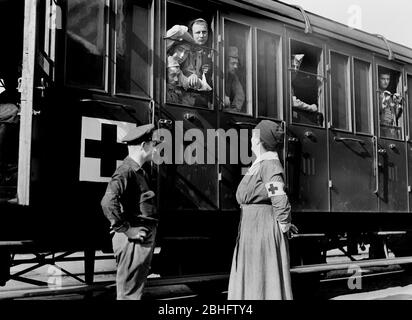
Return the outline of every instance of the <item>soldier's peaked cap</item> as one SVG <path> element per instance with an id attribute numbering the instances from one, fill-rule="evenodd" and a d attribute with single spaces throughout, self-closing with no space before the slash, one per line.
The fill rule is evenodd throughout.
<path id="1" fill-rule="evenodd" d="M 144 125 L 136 127 L 135 127 L 129 130 L 125 136 L 121 141 L 121 142 L 132 145 L 133 144 L 137 144 L 144 141 L 142 139 L 149 135 L 153 132 L 155 128 L 153 124 L 146 124 L 148 125 Z"/>

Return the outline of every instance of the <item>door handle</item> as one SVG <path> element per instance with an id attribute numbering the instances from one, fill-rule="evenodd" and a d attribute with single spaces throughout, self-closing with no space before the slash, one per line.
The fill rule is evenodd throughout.
<path id="1" fill-rule="evenodd" d="M 191 113 L 185 113 L 183 117 L 184 117 L 184 119 L 190 122 L 192 122 L 196 120 L 197 118 L 195 114 Z"/>
<path id="2" fill-rule="evenodd" d="M 375 135 L 372 139 L 373 145 L 374 162 L 375 180 L 375 189 L 373 193 L 376 195 L 378 195 L 379 191 L 379 167 L 378 158 L 379 154 L 378 145 L 378 140 L 376 136 Z"/>
<path id="3" fill-rule="evenodd" d="M 345 142 L 347 141 L 356 142 L 362 145 L 362 146 L 366 144 L 365 143 L 363 140 L 352 138 L 346 138 L 334 137 L 334 141 L 339 142 Z"/>
<path id="4" fill-rule="evenodd" d="M 174 123 L 173 122 L 172 120 L 164 119 L 159 119 L 158 123 L 160 128 L 161 125 L 170 126 Z"/>
<path id="5" fill-rule="evenodd" d="M 239 122 L 233 121 L 229 121 L 227 122 L 231 125 L 240 126 L 245 126 L 254 127 L 258 124 L 250 122 L 246 122 L 238 121 Z"/>

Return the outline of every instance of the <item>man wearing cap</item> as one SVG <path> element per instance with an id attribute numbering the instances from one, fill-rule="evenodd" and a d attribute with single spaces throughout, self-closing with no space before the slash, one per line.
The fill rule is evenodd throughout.
<path id="1" fill-rule="evenodd" d="M 107 186 L 106 192 L 101 202 L 103 213 L 110 222 L 111 229 L 114 234 L 112 241 L 114 254 L 116 259 L 117 269 L 116 280 L 118 300 L 137 300 L 141 298 L 146 278 L 149 272 L 151 261 L 153 255 L 157 226 L 156 209 L 154 203 L 154 192 L 150 190 L 148 175 L 142 167 L 144 163 L 151 162 L 155 151 L 156 141 L 151 140 L 155 125 L 150 124 L 132 128 L 122 140 L 128 147 L 128 156 L 116 170 Z"/>
<path id="2" fill-rule="evenodd" d="M 242 108 L 245 101 L 245 94 L 241 83 L 237 75 L 237 71 L 239 67 L 239 57 L 238 48 L 232 46 L 228 48 L 227 63 L 227 72 L 225 80 L 225 102 L 224 100 L 226 110 L 234 111 L 238 112 L 242 111 Z"/>
<path id="3" fill-rule="evenodd" d="M 194 91 L 189 89 L 188 80 L 181 71 L 179 63 L 171 56 L 168 57 L 167 72 L 167 89 L 166 94 L 167 102 L 170 103 L 182 104 L 192 106 L 196 104 L 197 100 L 197 96 Z M 197 86 L 197 90 L 201 90 L 205 86 L 200 80 Z"/>
<path id="4" fill-rule="evenodd" d="M 168 56 L 167 69 L 167 89 L 166 94 L 167 102 L 171 103 L 175 103 L 182 104 L 183 97 L 184 93 L 182 87 L 182 75 L 179 63 L 171 56 Z"/>
<path id="5" fill-rule="evenodd" d="M 380 118 L 381 134 L 386 137 L 400 139 L 402 136 L 398 122 L 401 117 L 403 113 L 403 109 L 402 104 L 403 99 L 399 93 L 392 94 L 388 89 L 391 82 L 391 72 L 388 70 L 384 70 L 379 72 L 379 89 L 380 111 L 379 109 Z"/>
<path id="6" fill-rule="evenodd" d="M 296 78 L 300 69 L 301 64 L 305 56 L 304 54 L 293 54 L 291 62 L 292 62 L 292 66 L 291 81 L 292 85 L 291 89 L 292 97 L 292 107 L 312 112 L 317 112 L 318 110 L 317 106 L 316 104 L 312 104 L 310 105 L 302 101 L 296 97 L 294 87 Z"/>
<path id="7" fill-rule="evenodd" d="M 185 62 L 191 50 L 191 46 L 195 44 L 194 40 L 188 31 L 188 27 L 180 25 L 175 25 L 166 32 L 166 51 L 168 55 L 173 57 L 180 65 Z"/>
<path id="8" fill-rule="evenodd" d="M 181 66 L 183 74 L 187 77 L 190 88 L 199 91 L 203 91 L 197 94 L 197 105 L 207 107 L 211 101 L 211 97 L 210 93 L 212 90 L 212 74 L 213 70 L 212 65 L 212 55 L 211 50 L 207 48 L 209 36 L 208 25 L 205 19 L 199 18 L 191 22 L 188 29 L 193 39 L 195 45 L 189 55 L 187 59 Z M 200 80 L 203 84 L 203 90 L 195 89 Z"/>

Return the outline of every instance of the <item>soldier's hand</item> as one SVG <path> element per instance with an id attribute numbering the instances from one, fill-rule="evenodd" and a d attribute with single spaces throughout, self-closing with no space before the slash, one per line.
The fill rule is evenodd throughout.
<path id="1" fill-rule="evenodd" d="M 227 96 L 225 96 L 224 101 L 224 106 L 227 108 L 229 108 L 231 103 L 230 100 L 231 99 Z"/>
<path id="2" fill-rule="evenodd" d="M 202 65 L 202 73 L 208 73 L 209 71 L 209 64 L 206 64 Z"/>
<path id="3" fill-rule="evenodd" d="M 193 74 L 188 77 L 189 87 L 193 88 L 197 88 L 196 87 L 198 84 L 199 79 L 197 75 Z"/>
<path id="4" fill-rule="evenodd" d="M 128 239 L 140 242 L 143 242 L 146 238 L 149 231 L 149 229 L 145 227 L 130 227 L 125 233 L 128 238 Z"/>

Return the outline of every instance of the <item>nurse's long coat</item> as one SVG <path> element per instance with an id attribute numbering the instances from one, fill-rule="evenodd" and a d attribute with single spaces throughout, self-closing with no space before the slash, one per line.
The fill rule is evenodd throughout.
<path id="1" fill-rule="evenodd" d="M 276 153 L 268 152 L 257 159 L 239 185 L 236 196 L 238 202 L 242 208 L 242 213 L 237 244 L 234 252 L 230 277 L 228 295 L 228 300 L 292 300 L 292 294 L 290 272 L 288 240 L 282 229 L 286 231 L 291 221 L 290 206 L 287 196 L 284 191 L 283 169 Z"/>

